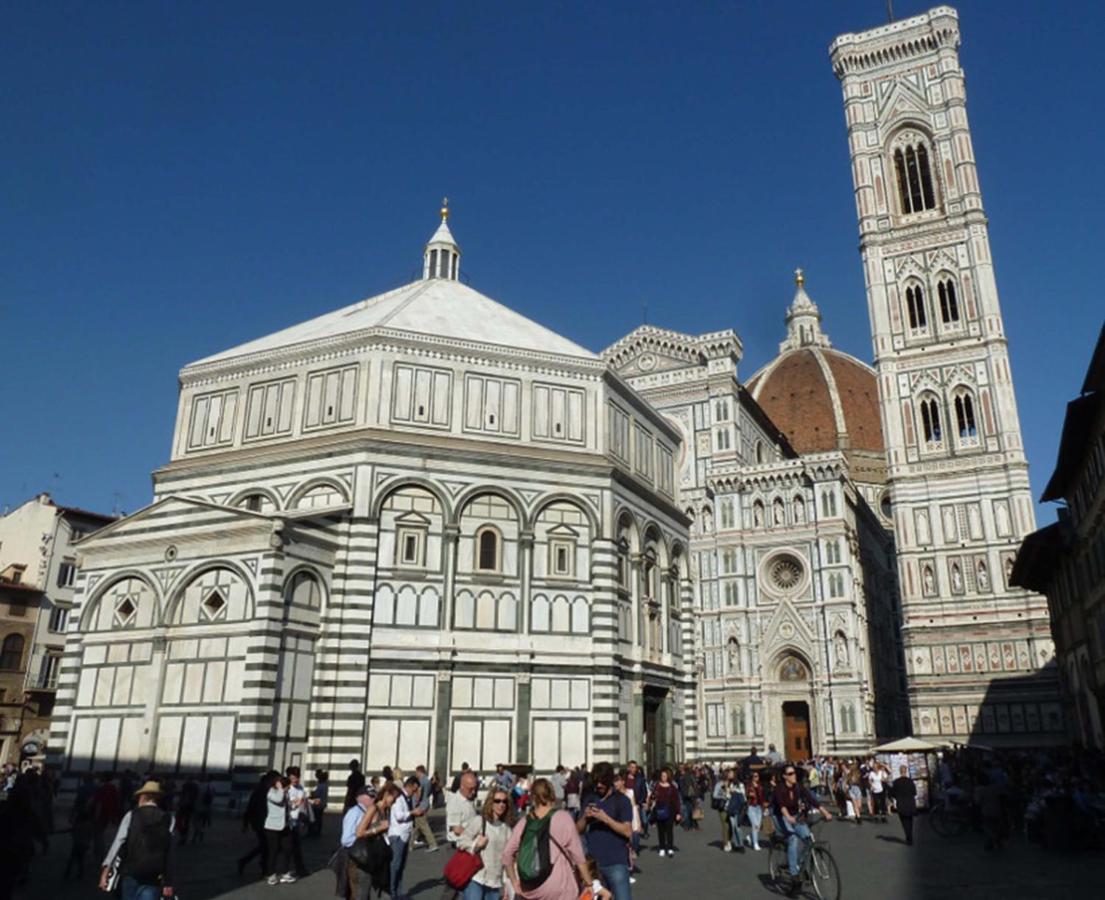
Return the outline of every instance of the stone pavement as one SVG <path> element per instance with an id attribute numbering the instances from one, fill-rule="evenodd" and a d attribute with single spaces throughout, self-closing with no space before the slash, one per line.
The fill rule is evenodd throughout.
<path id="1" fill-rule="evenodd" d="M 1019 840 L 1000 853 L 984 853 L 980 838 L 972 834 L 956 839 L 943 839 L 934 834 L 922 817 L 918 822 L 916 846 L 904 846 L 896 820 L 885 825 L 869 821 L 862 826 L 834 821 L 823 826 L 821 838 L 828 841 L 841 870 L 845 900 L 924 900 L 953 897 L 976 900 L 1045 900 L 1097 895 L 1101 855 L 1052 853 Z M 338 816 L 328 816 L 321 840 L 305 840 L 305 857 L 314 874 L 292 885 L 270 886 L 257 880 L 255 867 L 243 878 L 237 877 L 234 860 L 252 844 L 233 818 L 221 817 L 208 831 L 205 843 L 182 848 L 175 853 L 176 885 L 182 900 L 326 900 L 333 896 L 334 877 L 323 868 L 338 839 Z M 676 845 L 680 851 L 673 859 L 656 857 L 654 840 L 646 840 L 641 862 L 642 873 L 633 889 L 634 900 L 669 900 L 693 892 L 698 900 L 705 898 L 769 898 L 774 895 L 766 883 L 767 852 L 722 853 L 717 815 L 708 811 L 702 832 L 689 833 L 676 829 Z M 36 856 L 31 865 L 32 881 L 17 891 L 15 900 L 105 900 L 94 887 L 98 871 L 88 859 L 83 882 L 61 878 L 70 845 L 68 834 L 55 834 L 48 854 Z M 415 900 L 438 900 L 442 891 L 440 875 L 449 851 L 444 846 L 436 853 L 413 850 L 404 881 Z M 437 831 L 442 831 L 441 811 L 432 816 Z"/>

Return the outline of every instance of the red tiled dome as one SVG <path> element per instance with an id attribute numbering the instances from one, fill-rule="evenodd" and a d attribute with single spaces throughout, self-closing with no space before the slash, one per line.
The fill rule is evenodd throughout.
<path id="1" fill-rule="evenodd" d="M 785 351 L 753 376 L 746 385 L 750 393 L 799 453 L 812 453 L 836 450 L 862 450 L 883 453 L 885 448 L 881 423 L 876 375 L 871 368 L 854 357 L 826 346 L 808 346 Z"/>

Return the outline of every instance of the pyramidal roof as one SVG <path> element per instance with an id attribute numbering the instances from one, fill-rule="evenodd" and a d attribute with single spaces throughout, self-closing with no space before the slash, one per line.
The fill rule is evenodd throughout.
<path id="1" fill-rule="evenodd" d="M 195 366 L 230 360 L 236 357 L 285 349 L 298 345 L 378 329 L 383 331 L 475 342 L 514 350 L 539 352 L 593 360 L 600 359 L 596 354 L 460 282 L 457 278 L 458 266 L 444 264 L 443 228 L 448 241 L 450 253 L 460 254 L 444 221 L 426 247 L 425 275 L 422 279 L 191 363 Z"/>

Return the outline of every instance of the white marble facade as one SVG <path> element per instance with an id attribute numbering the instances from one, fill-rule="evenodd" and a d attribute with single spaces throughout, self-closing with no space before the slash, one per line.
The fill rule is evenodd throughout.
<path id="1" fill-rule="evenodd" d="M 967 118 L 964 74 L 959 61 L 960 32 L 956 10 L 942 5 L 924 14 L 860 33 L 840 35 L 830 49 L 833 68 L 842 85 L 887 453 L 904 613 L 903 630 L 914 732 L 926 737 L 1030 745 L 1064 740 L 1046 599 L 1008 583 L 1014 557 L 1022 538 L 1034 529 L 1034 511 L 974 151 Z"/>

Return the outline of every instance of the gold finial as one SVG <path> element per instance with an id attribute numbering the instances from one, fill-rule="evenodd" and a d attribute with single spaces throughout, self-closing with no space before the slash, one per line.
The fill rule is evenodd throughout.
<path id="1" fill-rule="evenodd" d="M 795 282 L 798 287 L 803 287 L 805 279 L 802 268 L 797 268 L 795 271 Z"/>
<path id="2" fill-rule="evenodd" d="M 442 201 L 442 206 L 440 210 L 440 213 L 443 223 L 447 221 L 449 214 L 448 202 L 449 203 L 448 197 L 444 197 Z"/>

